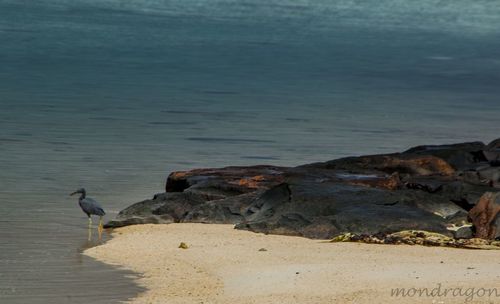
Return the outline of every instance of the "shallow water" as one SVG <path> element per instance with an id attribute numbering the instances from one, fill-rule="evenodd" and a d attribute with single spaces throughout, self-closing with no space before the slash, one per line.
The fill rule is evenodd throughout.
<path id="1" fill-rule="evenodd" d="M 218 166 L 259 164 L 294 165 L 352 155 L 398 151 L 418 144 L 436 144 L 475 140 L 489 141 L 499 136 L 500 92 L 500 5 L 495 1 L 379 1 L 375 3 L 358 1 L 200 1 L 41 0 L 34 3 L 15 0 L 0 0 L 0 303 L 108 303 L 134 295 L 138 290 L 124 272 L 98 263 L 79 254 L 87 246 L 86 219 L 69 193 L 82 186 L 107 209 L 107 220 L 128 205 L 162 191 L 166 175 L 173 170 Z"/>

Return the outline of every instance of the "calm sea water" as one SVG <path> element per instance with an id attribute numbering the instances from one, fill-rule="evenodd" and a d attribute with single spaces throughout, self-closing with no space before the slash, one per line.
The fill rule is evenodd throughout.
<path id="1" fill-rule="evenodd" d="M 109 219 L 125 206 L 162 191 L 166 175 L 173 170 L 218 166 L 263 164 L 296 165 L 351 155 L 397 151 L 419 144 L 433 144 L 475 140 L 488 141 L 500 136 L 500 1 L 472 0 L 437 1 L 257 0 L 236 1 L 208 0 L 161 1 L 157 0 L 40 0 L 36 1 L 0 0 L 0 303 L 109 303 L 131 297 L 140 290 L 133 285 L 129 273 L 106 266 L 81 255 L 82 250 L 99 242 L 86 242 L 87 219 L 69 193 L 82 186 L 107 209 Z"/>

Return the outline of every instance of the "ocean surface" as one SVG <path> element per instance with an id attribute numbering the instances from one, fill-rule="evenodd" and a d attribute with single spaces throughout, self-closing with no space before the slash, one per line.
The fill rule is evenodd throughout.
<path id="1" fill-rule="evenodd" d="M 86 218 L 77 205 L 77 198 L 67 196 L 79 187 L 86 187 L 89 195 L 101 202 L 110 220 L 122 208 L 162 191 L 167 174 L 174 170 L 231 165 L 273 164 L 290 166 L 354 155 L 399 151 L 416 145 L 481 140 L 487 142 L 500 136 L 500 0 L 411 1 L 297 0 L 164 0 L 0 0 L 0 303 L 112 303 L 132 296 L 141 290 L 132 281 L 134 274 L 102 264 L 80 254 L 84 249 L 99 243 L 97 239 L 87 242 Z"/>

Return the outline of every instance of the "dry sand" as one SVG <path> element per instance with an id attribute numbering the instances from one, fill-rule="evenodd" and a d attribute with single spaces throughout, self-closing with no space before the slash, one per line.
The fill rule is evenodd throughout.
<path id="1" fill-rule="evenodd" d="M 233 225 L 193 224 L 171 224 L 167 225 L 139 225 L 115 229 L 113 233 L 114 238 L 103 245 L 86 250 L 85 254 L 107 263 L 121 266 L 139 273 L 138 283 L 148 289 L 130 302 L 137 303 L 322 303 L 463 303 L 467 300 L 471 303 L 500 303 L 500 251 L 488 251 L 401 245 L 381 245 L 350 243 L 333 243 L 296 237 L 257 234 L 233 229 Z M 428 288 L 428 293 L 434 292 L 435 297 L 425 295 L 409 297 L 391 297 L 391 288 Z M 494 288 L 498 288 L 498 298 L 493 289 L 491 297 L 480 288 Z M 182 241 L 189 245 L 188 249 L 177 248 Z M 444 297 L 444 291 L 450 288 L 448 295 Z"/>

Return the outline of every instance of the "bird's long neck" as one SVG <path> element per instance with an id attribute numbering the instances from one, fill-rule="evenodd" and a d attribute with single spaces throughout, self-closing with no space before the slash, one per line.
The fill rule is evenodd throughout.
<path id="1" fill-rule="evenodd" d="M 83 200 L 86 196 L 86 192 L 84 191 L 83 191 L 80 196 L 79 199 L 79 200 Z"/>

